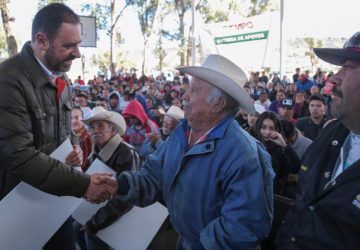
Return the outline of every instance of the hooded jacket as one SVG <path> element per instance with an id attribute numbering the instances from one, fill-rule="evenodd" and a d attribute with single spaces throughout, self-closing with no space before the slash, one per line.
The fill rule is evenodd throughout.
<path id="1" fill-rule="evenodd" d="M 109 98 L 109 109 L 110 111 L 114 111 L 120 113 L 121 113 L 122 109 L 121 111 L 121 103 L 123 100 L 123 99 L 117 91 L 114 91 L 110 93 Z M 112 107 L 111 104 L 110 100 L 111 100 L 113 96 L 117 96 L 118 100 L 118 102 L 116 107 Z"/>
<path id="2" fill-rule="evenodd" d="M 124 136 L 125 141 L 129 143 L 135 147 L 139 151 L 146 137 L 146 134 L 151 133 L 158 133 L 158 128 L 157 124 L 153 121 L 149 119 L 142 106 L 137 100 L 132 100 L 126 108 L 122 114 L 124 118 L 135 117 L 142 123 L 138 126 L 133 125 L 128 128 Z"/>

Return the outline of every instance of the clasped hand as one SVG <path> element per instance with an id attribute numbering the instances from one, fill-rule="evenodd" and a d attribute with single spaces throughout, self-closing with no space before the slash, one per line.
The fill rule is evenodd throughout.
<path id="1" fill-rule="evenodd" d="M 109 173 L 96 173 L 91 175 L 90 179 L 90 183 L 84 197 L 86 200 L 92 203 L 100 203 L 111 199 L 114 194 L 116 194 L 118 186 L 117 183 L 116 179 Z"/>

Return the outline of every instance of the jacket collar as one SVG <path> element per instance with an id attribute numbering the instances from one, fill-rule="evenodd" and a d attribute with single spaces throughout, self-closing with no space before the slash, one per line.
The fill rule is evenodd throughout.
<path id="1" fill-rule="evenodd" d="M 35 88 L 39 88 L 44 85 L 50 82 L 48 77 L 46 73 L 39 63 L 34 54 L 31 46 L 31 42 L 29 41 L 24 44 L 24 45 L 20 53 L 23 60 L 25 62 L 24 65 L 28 74 L 31 78 Z"/>
<path id="2" fill-rule="evenodd" d="M 107 162 L 111 157 L 119 145 L 123 140 L 121 136 L 118 133 L 113 136 L 99 152 L 97 155 L 103 162 Z M 91 155 L 96 155 L 96 151 L 95 150 L 96 146 L 94 146 Z M 91 157 L 92 156 L 88 157 L 91 158 Z"/>
<path id="3" fill-rule="evenodd" d="M 202 142 L 214 141 L 212 140 L 223 138 L 227 128 L 232 121 L 233 121 L 233 117 L 231 116 L 227 116 L 216 125 L 215 126 L 207 136 L 205 140 Z M 180 125 L 176 127 L 174 131 L 177 135 L 184 148 L 188 149 L 188 139 L 191 127 L 189 126 L 188 121 L 184 119 L 185 120 L 182 120 Z"/>

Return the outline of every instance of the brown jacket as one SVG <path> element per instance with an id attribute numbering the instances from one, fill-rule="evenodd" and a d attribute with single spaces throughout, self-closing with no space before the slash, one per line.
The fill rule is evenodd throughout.
<path id="1" fill-rule="evenodd" d="M 37 188 L 46 192 L 57 195 L 68 195 L 80 197 L 85 194 L 90 180 L 89 176 L 79 172 L 68 166 L 50 157 L 49 154 L 55 149 L 67 138 L 71 138 L 73 143 L 75 143 L 70 126 L 72 105 L 70 87 L 66 87 L 62 93 L 58 104 L 56 98 L 56 88 L 50 82 L 46 74 L 34 56 L 29 41 L 24 46 L 19 54 L 7 60 L 0 64 L 0 188 L 0 200 L 20 182 L 24 181 Z"/>

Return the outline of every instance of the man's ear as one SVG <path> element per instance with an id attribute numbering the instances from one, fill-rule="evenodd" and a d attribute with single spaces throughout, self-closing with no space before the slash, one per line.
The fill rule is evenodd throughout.
<path id="1" fill-rule="evenodd" d="M 212 108 L 211 106 L 211 111 L 214 113 L 218 113 L 224 109 L 226 105 L 226 98 L 222 96 L 221 96 L 216 103 L 211 104 Z"/>
<path id="2" fill-rule="evenodd" d="M 35 36 L 35 41 L 39 48 L 45 50 L 47 50 L 49 46 L 49 41 L 46 35 L 47 34 L 41 33 L 43 32 L 38 32 Z"/>

